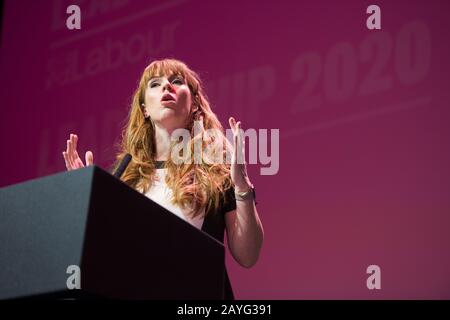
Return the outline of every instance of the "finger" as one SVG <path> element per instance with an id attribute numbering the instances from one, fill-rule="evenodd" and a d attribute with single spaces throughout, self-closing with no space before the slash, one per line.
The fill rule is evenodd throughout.
<path id="1" fill-rule="evenodd" d="M 235 160 L 235 162 L 237 161 L 238 157 L 238 138 L 239 138 L 237 134 L 234 134 L 234 143 L 233 152 L 233 156 Z"/>
<path id="2" fill-rule="evenodd" d="M 74 163 L 75 169 L 78 168 L 77 155 L 76 149 L 75 136 L 74 134 L 71 134 L 70 142 L 71 148 L 71 158 L 73 165 Z"/>
<path id="3" fill-rule="evenodd" d="M 74 167 L 75 170 L 76 168 L 77 170 L 78 166 L 76 159 L 76 152 L 74 148 L 74 139 L 72 134 L 71 137 L 69 144 L 70 146 L 70 151 L 71 151 L 70 155 L 70 159 Z"/>
<path id="4" fill-rule="evenodd" d="M 242 146 L 245 142 L 243 138 L 243 133 L 241 121 L 239 121 L 236 125 L 236 130 L 239 137 L 238 141 L 240 142 L 240 147 L 242 147 Z"/>
<path id="5" fill-rule="evenodd" d="M 69 156 L 69 140 L 67 140 L 66 143 L 66 149 L 65 154 L 63 154 L 67 163 L 68 169 L 69 170 L 73 169 L 72 168 L 72 166 Z"/>
<path id="6" fill-rule="evenodd" d="M 72 150 L 73 146 L 72 141 L 72 134 L 70 134 L 68 142 L 69 142 L 68 147 L 69 151 L 68 155 L 69 154 L 70 159 L 72 159 Z"/>
<path id="7" fill-rule="evenodd" d="M 66 141 L 66 150 L 63 154 L 67 163 L 68 166 L 71 166 L 70 163 L 68 155 L 69 153 L 69 145 Z"/>
<path id="8" fill-rule="evenodd" d="M 71 168 L 67 158 L 67 152 L 65 151 L 62 152 L 65 162 L 65 163 L 67 170 L 71 170 Z"/>
<path id="9" fill-rule="evenodd" d="M 85 155 L 86 165 L 86 166 L 90 166 L 93 165 L 93 153 L 91 151 L 87 151 Z"/>
<path id="10" fill-rule="evenodd" d="M 71 146 L 72 150 L 72 155 L 74 158 L 76 149 L 75 144 L 75 135 L 73 134 L 71 134 L 70 137 Z"/>
<path id="11" fill-rule="evenodd" d="M 232 117 L 229 118 L 229 123 L 231 130 L 232 128 L 233 133 L 235 133 L 235 128 L 236 122 L 234 118 Z"/>
<path id="12" fill-rule="evenodd" d="M 69 151 L 69 147 L 67 143 L 66 151 L 65 151 L 68 155 Z M 70 140 L 65 141 L 67 142 Z"/>
<path id="13" fill-rule="evenodd" d="M 73 134 L 70 134 L 69 143 L 69 149 L 70 153 L 69 154 L 69 158 L 73 166 L 73 169 L 75 169 L 77 168 L 76 164 L 76 160 L 74 152 L 74 141 Z"/>
<path id="14" fill-rule="evenodd" d="M 71 140 L 67 140 L 67 157 L 69 164 L 72 169 L 74 168 L 71 155 L 71 147 L 72 149 L 70 141 Z"/>
<path id="15" fill-rule="evenodd" d="M 240 164 L 244 164 L 245 159 L 244 146 L 243 148 L 244 143 L 241 127 L 241 121 L 239 121 L 238 123 L 237 121 L 236 128 L 237 142 L 236 146 L 237 152 L 237 163 Z"/>
<path id="16" fill-rule="evenodd" d="M 74 153 L 75 157 L 75 164 L 77 167 L 78 168 L 84 167 L 84 165 L 78 154 L 78 153 L 75 149 Z"/>
<path id="17" fill-rule="evenodd" d="M 73 145 L 74 159 L 75 159 L 74 161 L 78 168 L 84 167 L 85 166 L 82 161 L 77 151 L 78 137 L 75 133 L 73 136 Z"/>
<path id="18" fill-rule="evenodd" d="M 242 124 L 239 120 L 238 127 L 238 132 L 240 137 L 240 141 L 244 150 L 242 151 L 245 151 L 245 147 L 244 130 L 242 128 Z"/>
<path id="19" fill-rule="evenodd" d="M 74 133 L 73 138 L 73 146 L 75 153 L 77 150 L 77 146 L 78 138 Z"/>

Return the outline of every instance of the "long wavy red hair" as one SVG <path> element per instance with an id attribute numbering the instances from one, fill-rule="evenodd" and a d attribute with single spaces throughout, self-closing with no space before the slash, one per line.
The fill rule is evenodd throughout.
<path id="1" fill-rule="evenodd" d="M 133 96 L 126 124 L 123 130 L 119 148 L 113 168 L 116 169 L 125 155 L 130 154 L 132 159 L 120 179 L 130 186 L 144 193 L 148 191 L 155 178 L 156 150 L 155 131 L 152 119 L 145 119 L 142 106 L 148 82 L 151 78 L 164 76 L 179 75 L 184 78 L 190 90 L 193 104 L 191 110 L 198 110 L 191 113 L 189 124 L 186 128 L 191 133 L 190 148 L 192 156 L 196 139 L 200 139 L 203 132 L 209 129 L 216 129 L 219 134 L 214 138 L 219 139 L 218 143 L 224 147 L 220 150 L 225 160 L 227 151 L 230 152 L 231 146 L 224 134 L 224 130 L 216 115 L 212 111 L 198 74 L 190 69 L 185 63 L 175 59 L 154 60 L 143 72 L 136 90 Z M 166 183 L 173 192 L 172 202 L 184 208 L 188 208 L 193 217 L 200 215 L 204 207 L 206 214 L 213 212 L 219 207 L 221 196 L 232 184 L 229 164 L 223 163 L 217 163 L 209 164 L 204 161 L 198 164 L 190 163 L 177 164 L 170 158 L 166 163 L 167 170 Z M 194 137 L 194 121 L 198 119 L 199 114 L 203 117 L 202 130 L 201 134 Z M 175 144 L 174 142 L 171 146 L 171 151 Z M 206 142 L 202 141 L 203 148 Z"/>

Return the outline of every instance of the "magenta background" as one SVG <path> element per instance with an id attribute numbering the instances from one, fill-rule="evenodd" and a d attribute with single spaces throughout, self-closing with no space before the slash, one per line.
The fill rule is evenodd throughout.
<path id="1" fill-rule="evenodd" d="M 94 151 L 94 161 L 103 168 L 109 167 L 133 91 L 144 67 L 154 58 L 173 57 L 183 60 L 203 77 L 213 106 L 225 127 L 231 114 L 242 121 L 244 128 L 280 128 L 280 168 L 277 175 L 260 176 L 260 165 L 249 165 L 250 176 L 257 189 L 259 213 L 264 224 L 265 241 L 259 262 L 250 270 L 242 268 L 227 253 L 227 266 L 237 299 L 375 299 L 450 298 L 450 217 L 449 42 L 448 1 L 375 1 L 382 9 L 382 31 L 370 31 L 365 26 L 367 1 L 98 1 L 104 8 L 89 18 L 92 1 L 15 1 L 5 2 L 0 67 L 1 124 L 0 129 L 1 164 L 0 187 L 64 171 L 63 152 L 68 134 L 75 132 L 80 136 L 79 149 L 83 155 L 87 148 Z M 419 45 L 431 50 L 430 65 L 423 77 L 413 83 L 402 83 L 397 74 L 395 57 L 399 31 L 415 21 L 430 32 L 430 43 Z M 125 61 L 116 67 L 85 76 L 86 56 L 109 41 L 131 41 L 133 35 L 152 31 L 154 44 L 151 52 L 135 54 L 133 61 Z M 363 62 L 360 52 L 361 43 L 377 32 L 389 37 L 393 44 L 381 75 L 391 77 L 392 85 L 375 93 L 359 94 L 358 88 L 373 66 L 374 57 Z M 326 69 L 326 58 L 339 43 L 346 43 L 355 54 L 356 89 L 342 99 L 327 92 L 324 76 L 332 80 L 334 73 Z M 321 103 L 314 109 L 292 112 L 291 107 L 305 84 L 291 75 L 295 58 L 312 51 L 319 57 L 320 79 L 312 92 Z M 65 18 L 65 8 L 72 3 L 80 3 L 83 29 L 70 31 L 65 28 L 65 19 L 55 22 L 57 29 L 52 28 L 54 10 Z M 49 82 L 49 69 L 63 72 L 69 65 L 64 57 L 78 55 L 78 63 L 70 73 L 74 79 Z M 368 290 L 366 268 L 373 263 L 381 267 L 382 290 Z M 173 37 L 164 38 L 161 29 L 177 22 Z M 338 71 L 338 85 L 347 85 L 352 78 Z M 152 13 L 146 11 L 163 5 L 168 8 Z M 267 82 L 254 77 L 258 72 L 267 78 Z"/>

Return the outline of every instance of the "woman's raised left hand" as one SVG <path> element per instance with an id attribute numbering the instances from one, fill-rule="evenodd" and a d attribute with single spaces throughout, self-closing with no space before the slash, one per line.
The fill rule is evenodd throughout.
<path id="1" fill-rule="evenodd" d="M 245 142 L 243 136 L 243 131 L 241 128 L 241 121 L 236 122 L 236 121 L 233 117 L 229 117 L 229 124 L 232 130 L 234 139 L 233 140 L 233 146 L 231 164 L 231 178 L 235 186 L 235 190 L 238 192 L 244 192 L 248 190 L 252 185 L 249 179 L 247 172 L 245 160 Z"/>

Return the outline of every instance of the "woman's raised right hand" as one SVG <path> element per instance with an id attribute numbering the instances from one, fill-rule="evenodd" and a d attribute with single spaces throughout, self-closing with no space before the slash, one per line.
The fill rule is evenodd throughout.
<path id="1" fill-rule="evenodd" d="M 67 142 L 67 149 L 63 152 L 63 156 L 65 161 L 66 167 L 68 171 L 77 169 L 85 167 L 77 152 L 77 147 L 78 137 L 74 134 L 70 134 L 70 138 Z M 91 151 L 87 151 L 85 155 L 86 165 L 87 166 L 93 165 L 93 154 Z"/>

